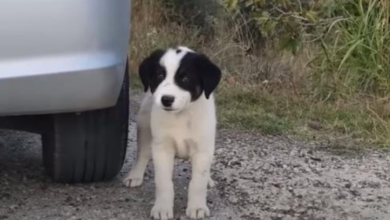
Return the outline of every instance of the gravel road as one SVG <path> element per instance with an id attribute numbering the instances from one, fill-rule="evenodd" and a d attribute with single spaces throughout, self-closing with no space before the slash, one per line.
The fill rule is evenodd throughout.
<path id="1" fill-rule="evenodd" d="M 220 130 L 218 136 L 215 162 L 211 171 L 217 186 L 210 190 L 208 202 L 212 213 L 211 220 L 269 220 L 369 220 L 373 219 L 386 220 L 390 219 L 390 154 L 378 151 L 357 152 L 352 155 L 336 154 L 334 148 L 325 143 L 313 143 L 300 141 L 285 137 L 274 137 L 228 130 Z M 124 188 L 120 180 L 130 168 L 135 154 L 135 132 L 134 115 L 138 108 L 139 96 L 133 92 L 128 158 L 119 177 L 109 182 L 90 184 L 67 185 L 54 183 L 45 176 L 41 162 L 41 143 L 38 135 L 12 131 L 0 130 L 0 220 L 88 220 L 97 219 L 120 220 L 148 220 L 154 197 L 153 170 L 150 165 L 143 187 L 133 189 Z M 190 173 L 189 163 L 177 160 L 174 179 L 176 189 L 175 208 L 175 219 L 184 219 L 187 189 Z"/>

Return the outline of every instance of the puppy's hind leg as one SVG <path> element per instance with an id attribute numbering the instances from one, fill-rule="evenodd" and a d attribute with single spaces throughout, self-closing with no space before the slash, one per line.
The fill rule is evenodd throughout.
<path id="1" fill-rule="evenodd" d="M 124 180 L 124 184 L 128 187 L 136 187 L 142 185 L 145 171 L 149 162 L 150 161 L 152 156 L 151 153 L 151 140 L 152 138 L 150 126 L 145 125 L 144 123 L 139 123 L 141 124 L 137 126 L 137 142 L 138 148 L 137 157 L 136 161 L 131 170 L 127 175 Z"/>

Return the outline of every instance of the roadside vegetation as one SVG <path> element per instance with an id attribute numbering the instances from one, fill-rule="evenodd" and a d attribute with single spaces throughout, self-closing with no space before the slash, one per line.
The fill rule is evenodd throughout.
<path id="1" fill-rule="evenodd" d="M 139 62 L 153 50 L 159 47 L 185 45 L 204 52 L 214 60 L 223 70 L 224 78 L 216 94 L 220 127 L 250 130 L 267 134 L 290 134 L 306 138 L 346 138 L 362 143 L 367 143 L 385 147 L 390 145 L 390 2 L 386 0 L 192 0 L 133 0 L 131 41 L 130 46 L 131 60 L 132 86 L 138 86 L 137 69 Z"/>

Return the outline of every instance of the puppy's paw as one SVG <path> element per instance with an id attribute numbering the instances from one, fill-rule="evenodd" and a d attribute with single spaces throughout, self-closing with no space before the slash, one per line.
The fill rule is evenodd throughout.
<path id="1" fill-rule="evenodd" d="M 206 204 L 197 204 L 193 203 L 195 204 L 191 204 L 187 207 L 186 212 L 187 217 L 191 218 L 192 219 L 202 219 L 206 217 L 210 216 L 210 211 Z"/>
<path id="2" fill-rule="evenodd" d="M 213 188 L 215 185 L 215 183 L 211 177 L 210 178 L 208 181 L 208 188 Z"/>
<path id="3" fill-rule="evenodd" d="M 166 203 L 156 203 L 153 207 L 151 211 L 151 217 L 156 220 L 164 220 L 173 219 L 173 207 L 170 205 Z"/>
<path id="4" fill-rule="evenodd" d="M 132 170 L 125 178 L 123 181 L 123 182 L 125 186 L 133 188 L 134 187 L 141 186 L 143 182 L 143 174 L 140 174 L 136 172 L 132 172 Z"/>

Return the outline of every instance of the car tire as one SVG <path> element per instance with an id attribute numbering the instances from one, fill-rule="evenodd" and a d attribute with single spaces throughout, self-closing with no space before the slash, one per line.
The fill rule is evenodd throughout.
<path id="1" fill-rule="evenodd" d="M 103 181 L 113 179 L 119 172 L 123 165 L 126 153 L 128 136 L 129 114 L 129 85 L 128 66 L 127 63 L 122 88 L 116 105 L 110 108 L 79 113 L 75 113 L 55 114 L 50 116 L 50 126 L 48 130 L 42 134 L 43 158 L 44 167 L 49 175 L 55 182 L 68 183 L 86 183 Z"/>

